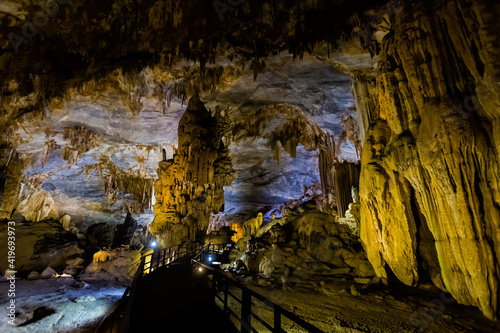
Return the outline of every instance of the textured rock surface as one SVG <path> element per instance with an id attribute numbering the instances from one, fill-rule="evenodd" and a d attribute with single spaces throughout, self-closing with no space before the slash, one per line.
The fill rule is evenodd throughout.
<path id="1" fill-rule="evenodd" d="M 180 62 L 173 67 L 162 70 L 158 67 L 146 68 L 135 76 L 116 71 L 97 81 L 90 81 L 84 88 L 71 90 L 64 98 L 53 101 L 42 119 L 27 112 L 12 129 L 13 135 L 5 139 L 10 148 L 4 149 L 5 165 L 13 153 L 10 166 L 8 188 L 12 191 L 3 202 L 7 211 L 13 212 L 23 200 L 39 188 L 51 195 L 58 215 L 70 215 L 73 223 L 83 233 L 94 223 L 121 223 L 129 210 L 140 223 L 149 224 L 153 218 L 153 180 L 157 178 L 156 169 L 165 149 L 166 159 L 173 157 L 173 149 L 177 144 L 177 125 L 186 107 L 181 101 L 197 82 L 211 82 L 212 76 L 203 81 L 195 64 L 186 62 Z M 210 109 L 225 112 L 234 124 L 229 150 L 237 177 L 231 186 L 226 188 L 225 212 L 235 221 L 242 221 L 252 216 L 256 210 L 274 211 L 265 216 L 266 220 L 281 210 L 285 201 L 301 198 L 305 187 L 310 187 L 321 182 L 318 155 L 325 137 L 331 135 L 336 138 L 336 149 L 331 152 L 340 161 L 358 162 L 355 146 L 347 137 L 342 142 L 345 116 L 356 117 L 349 76 L 341 73 L 324 61 L 306 55 L 301 62 L 293 60 L 293 55 L 285 53 L 268 59 L 266 67 L 255 81 L 246 61 L 231 63 L 221 57 L 213 68 L 219 86 L 214 91 L 200 92 Z M 122 97 L 127 89 L 143 91 L 142 110 L 134 114 Z M 162 99 L 163 89 L 170 94 L 168 107 Z M 33 205 L 29 218 L 47 215 L 36 212 Z M 333 185 L 328 199 L 334 207 Z M 321 169 L 329 175 L 332 163 Z"/>
<path id="2" fill-rule="evenodd" d="M 284 287 L 288 287 L 301 280 L 305 280 L 316 275 L 374 276 L 375 274 L 363 251 L 358 239 L 347 226 L 336 223 L 334 216 L 319 211 L 314 203 L 310 201 L 288 210 L 282 218 L 278 218 L 261 227 L 262 217 L 258 216 L 242 224 L 245 236 L 237 241 L 238 255 L 231 255 L 236 268 L 240 259 L 250 272 L 257 273 L 267 278 L 279 281 Z"/>
<path id="3" fill-rule="evenodd" d="M 387 277 L 389 269 L 405 284 L 414 285 L 429 276 L 436 285 L 447 289 L 460 303 L 478 306 L 488 318 L 498 317 L 498 286 L 500 279 L 500 218 L 498 186 L 499 173 L 498 114 L 500 97 L 498 43 L 498 21 L 492 18 L 490 5 L 498 12 L 498 6 L 480 1 L 438 1 L 431 4 L 408 2 L 396 16 L 393 27 L 394 32 L 385 37 L 379 59 L 377 82 L 378 104 L 375 111 L 378 118 L 367 128 L 363 152 L 360 189 L 362 209 L 361 236 L 378 276 Z M 371 119 L 371 113 L 362 118 Z"/>
<path id="4" fill-rule="evenodd" d="M 49 219 L 43 221 L 31 223 L 16 223 L 15 229 L 16 237 L 15 268 L 21 274 L 28 274 L 33 271 L 41 272 L 49 266 L 61 273 L 65 267 L 66 261 L 70 259 L 78 258 L 83 252 L 78 243 L 76 236 L 64 230 L 58 221 Z M 2 252 L 0 258 L 0 271 L 4 272 L 8 268 L 7 253 L 7 239 L 8 237 L 7 224 L 0 224 L 0 249 Z"/>
<path id="5" fill-rule="evenodd" d="M 207 233 L 211 214 L 216 213 L 224 209 L 224 186 L 229 186 L 235 176 L 228 150 L 222 140 L 228 129 L 220 112 L 213 117 L 196 95 L 191 98 L 187 108 L 179 123 L 178 133 L 179 137 L 178 149 L 175 150 L 173 158 L 159 162 L 158 179 L 155 183 L 156 201 L 155 208 L 155 217 L 150 229 L 152 234 L 156 235 L 162 247 L 178 245 L 184 241 L 201 241 L 203 236 Z"/>

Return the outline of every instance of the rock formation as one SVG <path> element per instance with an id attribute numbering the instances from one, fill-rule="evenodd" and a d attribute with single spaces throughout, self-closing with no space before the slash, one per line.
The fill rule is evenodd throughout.
<path id="1" fill-rule="evenodd" d="M 224 210 L 224 186 L 229 186 L 235 176 L 228 151 L 222 139 L 225 133 L 224 121 L 219 111 L 213 117 L 196 95 L 190 99 L 188 106 L 179 123 L 178 130 L 179 141 L 177 150 L 172 159 L 159 162 L 158 179 L 155 184 L 156 203 L 154 207 L 155 217 L 150 229 L 152 234 L 156 235 L 161 246 L 178 245 L 184 241 L 200 241 L 207 231 L 211 213 Z"/>
<path id="2" fill-rule="evenodd" d="M 51 0 L 52 9 L 33 0 L 2 3 L 0 18 L 0 220 L 13 219 L 41 234 L 44 225 L 50 235 L 55 219 L 67 242 L 76 243 L 75 236 L 61 230 L 61 225 L 91 247 L 111 246 L 113 227 L 130 212 L 145 231 L 153 221 L 150 229 L 163 247 L 204 238 L 211 214 L 226 210 L 222 225 L 233 222 L 234 236 L 250 254 L 242 259 L 250 270 L 269 273 L 279 264 L 286 282 L 293 274 L 293 267 L 313 258 L 321 269 L 353 270 L 346 262 L 356 257 L 366 267 L 361 249 L 348 247 L 358 242 L 342 235 L 343 230 L 359 231 L 368 258 L 380 279 L 397 279 L 410 286 L 430 282 L 451 293 L 458 302 L 476 306 L 489 318 L 499 317 L 500 249 L 500 56 L 500 3 L 486 0 L 387 0 L 317 1 L 279 0 L 245 1 L 223 14 L 208 1 L 151 1 Z M 132 262 L 117 251 L 115 256 L 121 267 Z M 309 200 L 317 205 L 314 212 L 298 207 Z M 359 181 L 359 202 L 349 194 Z M 144 231 L 131 244 L 141 243 L 149 237 Z M 314 195 L 302 195 L 303 188 L 317 187 Z M 231 232 L 225 229 L 213 239 L 226 239 Z M 324 260 L 331 251 L 337 256 Z M 88 230 L 87 240 L 80 230 Z M 291 253 L 300 251 L 299 260 Z"/>
<path id="3" fill-rule="evenodd" d="M 116 226 L 116 230 L 113 239 L 112 248 L 116 248 L 125 245 L 130 245 L 133 239 L 135 230 L 137 229 L 137 222 L 132 216 L 129 211 L 126 216 L 124 223 Z"/>
<path id="4" fill-rule="evenodd" d="M 362 119 L 369 120 L 363 149 L 360 191 L 362 209 L 361 236 L 371 262 L 378 276 L 388 278 L 390 271 L 405 284 L 414 285 L 428 277 L 438 286 L 450 292 L 460 303 L 478 306 L 487 317 L 494 318 L 499 314 L 498 286 L 500 281 L 500 256 L 499 161 L 500 141 L 498 115 L 500 96 L 499 73 L 498 20 L 492 17 L 490 5 L 499 10 L 498 6 L 481 1 L 457 1 L 405 2 L 402 10 L 397 12 L 391 31 L 384 39 L 381 46 L 376 85 L 377 105 L 365 107 Z"/>
<path id="5" fill-rule="evenodd" d="M 0 215 L 0 219 L 9 219 L 19 202 L 19 198 L 21 189 L 22 169 L 22 161 L 13 147 L 9 149 L 0 149 L 0 160 L 1 174 L 0 179 L 3 189 L 1 197 Z"/>
<path id="6" fill-rule="evenodd" d="M 237 250 L 233 250 L 230 256 L 233 260 L 233 264 L 236 271 L 241 269 L 236 267 L 241 265 L 240 260 L 250 272 L 257 273 L 273 280 L 288 279 L 292 278 L 296 282 L 302 282 L 312 275 L 335 274 L 367 277 L 375 274 L 366 258 L 358 239 L 346 225 L 336 223 L 334 216 L 320 212 L 314 203 L 310 201 L 299 205 L 289 211 L 281 218 L 275 219 L 263 226 L 258 226 L 259 216 L 244 223 L 245 236 L 237 241 Z M 287 282 L 280 281 L 280 283 L 287 284 Z"/>
<path id="7" fill-rule="evenodd" d="M 79 246 L 76 236 L 63 229 L 58 220 L 46 219 L 46 220 L 34 223 L 30 222 L 19 222 L 15 224 L 16 238 L 16 247 L 15 266 L 20 275 L 27 276 L 30 272 L 35 271 L 41 272 L 49 266 L 61 273 L 66 267 L 67 261 L 79 258 L 84 251 Z M 4 272 L 9 267 L 7 246 L 8 244 L 8 228 L 7 224 L 0 224 L 0 250 L 2 251 L 0 255 L 0 271 Z"/>

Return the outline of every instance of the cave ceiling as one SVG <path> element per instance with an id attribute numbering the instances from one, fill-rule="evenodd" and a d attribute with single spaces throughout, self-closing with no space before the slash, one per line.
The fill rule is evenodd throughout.
<path id="1" fill-rule="evenodd" d="M 23 183 L 27 184 L 24 195 L 35 189 L 45 195 L 55 215 L 69 214 L 84 229 L 93 223 L 112 220 L 122 221 L 127 210 L 138 212 L 140 221 L 151 222 L 155 194 L 124 184 L 133 179 L 149 185 L 157 176 L 156 171 L 164 148 L 168 158 L 172 157 L 177 144 L 177 126 L 191 96 L 198 93 L 209 110 L 221 109 L 228 114 L 232 124 L 229 147 L 237 177 L 226 191 L 225 213 L 237 219 L 247 217 L 259 210 L 278 215 L 283 202 L 302 197 L 306 187 L 313 187 L 320 182 L 318 167 L 319 142 L 325 135 L 342 136 L 345 119 L 350 116 L 358 122 L 350 77 L 356 73 L 373 75 L 378 58 L 372 50 L 363 48 L 353 32 L 373 3 L 366 1 L 299 1 L 243 2 L 219 16 L 219 10 L 211 2 L 191 1 L 74 1 L 52 1 L 41 5 L 34 1 L 2 2 L 1 70 L 4 84 L 2 110 L 2 139 L 5 156 L 16 150 L 23 162 Z M 359 152 L 351 141 L 343 138 L 336 153 L 339 161 L 359 162 Z M 39 22 L 41 10 L 46 13 L 47 21 Z M 35 22 L 38 26 L 27 26 L 25 22 Z M 322 20 L 326 16 L 336 19 Z"/>

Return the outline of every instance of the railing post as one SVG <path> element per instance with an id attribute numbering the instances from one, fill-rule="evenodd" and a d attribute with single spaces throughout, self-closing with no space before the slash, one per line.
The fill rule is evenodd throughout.
<path id="1" fill-rule="evenodd" d="M 251 295 L 248 289 L 244 288 L 243 290 L 242 288 L 242 298 L 241 317 L 242 321 L 241 326 L 241 331 L 245 333 L 247 333 L 251 332 Z"/>
<path id="2" fill-rule="evenodd" d="M 211 298 L 211 302 L 215 304 L 216 294 L 216 275 L 214 272 L 212 275 Z"/>
<path id="3" fill-rule="evenodd" d="M 228 289 L 229 283 L 227 279 L 224 279 L 225 284 L 224 289 L 224 309 L 223 311 L 226 316 L 228 312 Z"/>
<path id="4" fill-rule="evenodd" d="M 165 267 L 166 263 L 165 264 L 166 249 L 163 249 L 162 252 L 162 259 L 163 267 Z"/>
<path id="5" fill-rule="evenodd" d="M 274 327 L 273 333 L 280 333 L 282 332 L 281 327 L 281 314 L 279 308 L 280 307 L 274 306 L 274 323 L 273 327 Z"/>
<path id="6" fill-rule="evenodd" d="M 150 263 L 149 267 L 149 271 L 148 273 L 149 275 L 152 271 L 152 270 L 154 263 L 154 253 L 155 252 L 151 253 Z"/>

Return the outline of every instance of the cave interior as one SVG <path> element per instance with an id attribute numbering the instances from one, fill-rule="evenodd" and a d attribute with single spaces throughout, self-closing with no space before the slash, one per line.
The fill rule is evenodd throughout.
<path id="1" fill-rule="evenodd" d="M 250 321 L 256 332 L 470 332 L 500 332 L 500 299 L 500 69 L 500 1 L 488 0 L 217 0 L 213 1 L 149 0 L 0 0 L 0 305 L 6 313 L 0 324 L 1 332 L 99 332 L 180 331 L 249 332 Z M 190 283 L 206 278 L 212 287 L 212 302 L 194 292 Z M 249 301 L 227 298 L 228 289 Z M 221 292 L 223 312 L 217 312 L 217 292 Z M 242 321 L 234 320 L 226 309 L 240 313 Z M 188 312 L 199 317 L 198 322 L 185 318 Z M 315 328 L 299 328 L 301 320 Z M 250 301 L 265 298 L 261 306 Z M 274 330 L 261 323 L 269 319 Z M 250 312 L 262 319 L 250 320 Z"/>

